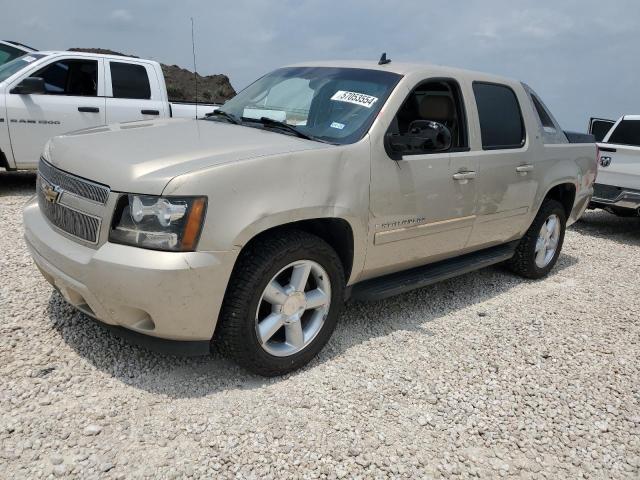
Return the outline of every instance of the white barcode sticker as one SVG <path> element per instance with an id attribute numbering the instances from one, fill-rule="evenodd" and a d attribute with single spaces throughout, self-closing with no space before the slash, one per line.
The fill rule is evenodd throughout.
<path id="1" fill-rule="evenodd" d="M 337 91 L 331 98 L 331 100 L 355 104 L 361 106 L 368 108 L 372 107 L 379 98 L 372 96 L 355 92 L 343 91 Z"/>

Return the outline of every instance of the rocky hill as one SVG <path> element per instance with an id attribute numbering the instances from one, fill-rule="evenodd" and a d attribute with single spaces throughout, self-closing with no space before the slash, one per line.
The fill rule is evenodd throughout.
<path id="1" fill-rule="evenodd" d="M 168 96 L 170 101 L 195 101 L 195 84 L 194 73 L 188 70 L 175 65 L 171 65 L 161 64 L 167 87 Z M 196 73 L 198 81 L 198 101 L 208 103 L 222 103 L 235 95 L 235 91 L 226 75 L 220 74 L 216 75 L 202 76 Z M 70 51 L 75 51 L 104 54 L 135 57 L 134 55 L 128 55 L 110 50 L 99 48 L 71 48 Z"/>

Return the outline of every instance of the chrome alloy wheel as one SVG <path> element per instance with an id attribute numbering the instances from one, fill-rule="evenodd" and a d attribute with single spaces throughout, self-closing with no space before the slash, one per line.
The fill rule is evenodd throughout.
<path id="1" fill-rule="evenodd" d="M 276 274 L 267 285 L 260 299 L 256 314 L 256 329 L 258 340 L 265 351 L 272 355 L 282 357 L 296 354 L 309 345 L 321 330 L 329 311 L 331 299 L 331 285 L 329 276 L 322 266 L 312 260 L 300 260 L 287 265 Z"/>
<path id="2" fill-rule="evenodd" d="M 538 268 L 545 268 L 551 261 L 554 258 L 560 237 L 560 220 L 558 216 L 552 213 L 543 224 L 537 238 L 535 249 L 535 263 Z"/>

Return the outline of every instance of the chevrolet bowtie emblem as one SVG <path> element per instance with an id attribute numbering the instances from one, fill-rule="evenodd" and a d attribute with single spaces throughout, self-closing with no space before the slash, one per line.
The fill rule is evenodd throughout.
<path id="1" fill-rule="evenodd" d="M 43 193 L 47 202 L 51 203 L 55 203 L 59 196 L 62 191 L 60 187 L 54 186 L 47 184 L 43 184 L 42 187 Z"/>

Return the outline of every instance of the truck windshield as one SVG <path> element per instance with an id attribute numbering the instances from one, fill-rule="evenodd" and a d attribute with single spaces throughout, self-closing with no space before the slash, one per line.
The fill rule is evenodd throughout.
<path id="1" fill-rule="evenodd" d="M 5 64 L 0 66 L 0 82 L 4 81 L 16 73 L 25 68 L 35 61 L 41 59 L 47 55 L 34 53 L 29 53 L 13 60 Z"/>
<path id="2" fill-rule="evenodd" d="M 246 126 L 254 126 L 273 129 L 283 133 L 294 133 L 291 128 L 278 128 L 278 123 L 285 123 L 301 134 L 322 141 L 338 144 L 349 144 L 360 140 L 366 133 L 401 76 L 394 73 L 367 69 L 320 67 L 291 67 L 280 69 L 266 75 L 242 91 L 219 109 L 224 112 L 208 119 L 223 121 L 234 119 Z"/>
<path id="3" fill-rule="evenodd" d="M 636 120 L 630 120 L 626 119 L 621 121 L 612 133 L 608 141 L 608 143 L 623 145 L 640 146 L 640 119 Z"/>

